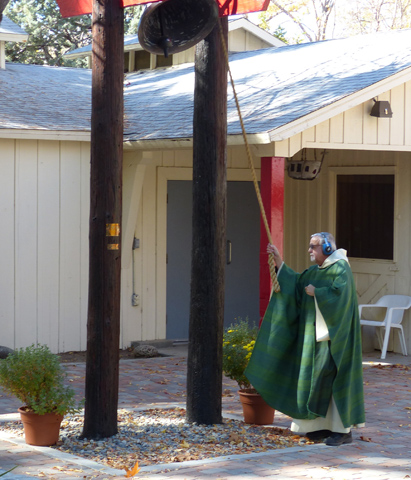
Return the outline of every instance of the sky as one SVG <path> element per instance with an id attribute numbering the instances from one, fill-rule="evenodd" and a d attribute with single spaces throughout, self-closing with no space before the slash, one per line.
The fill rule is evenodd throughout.
<path id="1" fill-rule="evenodd" d="M 349 33 L 347 29 L 347 15 L 350 7 L 352 7 L 356 2 L 356 0 L 339 0 L 335 8 L 335 13 L 333 17 L 330 21 L 327 33 L 327 38 L 336 38 L 347 37 Z M 278 26 L 282 26 L 286 31 L 286 38 L 291 40 L 300 37 L 301 41 L 307 41 L 303 37 L 300 28 L 294 24 L 290 18 L 284 14 L 275 18 L 270 22 L 271 32 L 274 32 Z M 315 22 L 314 15 L 304 17 L 304 22 L 310 31 L 315 31 Z M 253 13 L 248 15 L 248 17 L 253 23 L 258 24 L 259 22 L 259 13 Z"/>

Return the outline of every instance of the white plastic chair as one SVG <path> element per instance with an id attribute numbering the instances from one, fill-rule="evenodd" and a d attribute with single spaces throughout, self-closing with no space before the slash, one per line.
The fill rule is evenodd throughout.
<path id="1" fill-rule="evenodd" d="M 386 355 L 391 328 L 395 328 L 398 329 L 402 353 L 407 357 L 407 350 L 403 328 L 401 324 L 405 311 L 411 307 L 411 296 L 399 295 L 385 295 L 378 300 L 375 304 L 365 304 L 359 305 L 360 325 L 373 326 L 378 327 L 376 330 L 377 336 L 381 350 L 381 359 L 385 359 Z M 363 307 L 370 308 L 376 307 L 381 308 L 386 308 L 386 313 L 383 321 L 377 321 L 362 319 L 362 311 Z M 382 339 L 381 328 L 385 328 L 385 332 L 384 339 Z"/>

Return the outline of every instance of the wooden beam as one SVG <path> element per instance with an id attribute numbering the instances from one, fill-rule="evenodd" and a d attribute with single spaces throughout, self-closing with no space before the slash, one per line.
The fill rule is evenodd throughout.
<path id="1" fill-rule="evenodd" d="M 92 82 L 91 149 L 89 256 L 89 284 L 85 405 L 83 437 L 95 439 L 109 437 L 117 433 L 117 416 L 119 373 L 120 296 L 121 250 L 122 182 L 123 142 L 123 111 L 124 31 L 123 10 L 117 1 L 109 0 L 95 0 L 93 4 L 92 31 L 93 45 Z"/>
<path id="2" fill-rule="evenodd" d="M 193 140 L 193 201 L 191 285 L 187 382 L 187 421 L 202 424 L 222 423 L 222 345 L 224 314 L 224 287 L 226 250 L 226 200 L 227 84 L 227 66 L 221 42 L 219 27 L 217 24 L 210 34 L 197 45 L 195 59 L 195 78 Z M 219 20 L 222 24 L 226 43 L 228 35 L 228 22 L 225 18 Z"/>

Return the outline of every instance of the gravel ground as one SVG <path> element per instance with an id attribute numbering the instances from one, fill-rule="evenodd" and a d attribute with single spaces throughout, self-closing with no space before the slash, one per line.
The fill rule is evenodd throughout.
<path id="1" fill-rule="evenodd" d="M 296 436 L 289 431 L 278 428 L 249 425 L 237 420 L 225 419 L 223 424 L 209 426 L 185 423 L 185 409 L 181 408 L 155 409 L 136 412 L 119 409 L 118 418 L 119 433 L 113 437 L 99 441 L 79 439 L 82 429 L 83 417 L 79 415 L 66 416 L 61 427 L 59 443 L 54 448 L 118 469 L 131 470 L 137 462 L 142 466 L 196 460 L 235 454 L 244 454 L 311 444 L 305 437 Z M 1 428 L 17 436 L 23 436 L 23 428 L 19 421 L 4 423 Z"/>

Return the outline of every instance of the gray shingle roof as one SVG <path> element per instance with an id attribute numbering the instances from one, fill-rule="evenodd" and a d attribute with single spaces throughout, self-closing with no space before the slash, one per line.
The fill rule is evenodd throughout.
<path id="1" fill-rule="evenodd" d="M 20 27 L 13 22 L 4 15 L 3 15 L 2 19 L 0 22 L 0 35 L 5 34 L 20 35 L 26 37 L 27 33 Z"/>
<path id="2" fill-rule="evenodd" d="M 91 70 L 33 65 L 14 64 L 8 63 L 5 70 L 0 70 L 0 128 L 81 131 L 90 131 L 91 107 Z"/>
<path id="3" fill-rule="evenodd" d="M 380 34 L 233 54 L 229 59 L 246 127 L 248 134 L 270 132 L 389 77 L 411 66 L 411 29 Z M 54 130 L 84 130 L 89 128 L 91 72 L 86 70 L 22 65 L 7 65 L 6 71 L 0 71 L 0 128 L 38 128 Z M 161 70 L 135 72 L 127 75 L 125 82 L 125 125 L 124 138 L 131 141 L 144 140 L 190 138 L 192 134 L 193 97 L 194 77 L 193 65 L 182 65 Z M 232 93 L 229 85 L 228 135 L 241 133 Z"/>

